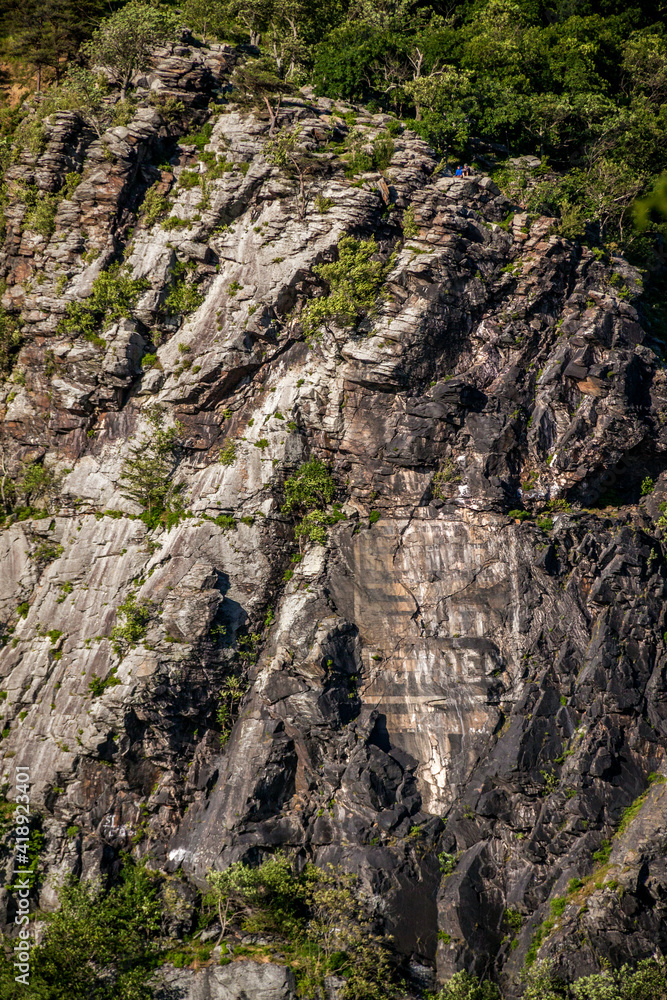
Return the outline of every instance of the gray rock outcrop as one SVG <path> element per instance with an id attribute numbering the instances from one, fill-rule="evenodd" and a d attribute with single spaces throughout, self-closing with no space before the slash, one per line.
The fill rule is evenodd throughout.
<path id="1" fill-rule="evenodd" d="M 283 848 L 320 863 L 337 862 L 362 876 L 400 953 L 436 965 L 442 978 L 463 967 L 512 982 L 528 955 L 555 956 L 565 975 L 667 951 L 664 760 L 667 737 L 665 583 L 667 575 L 660 505 L 667 499 L 667 369 L 641 325 L 641 276 L 621 258 L 608 260 L 557 235 L 553 219 L 521 217 L 489 178 L 451 179 L 422 139 L 401 130 L 387 171 L 347 178 L 340 146 L 355 128 L 367 143 L 386 131 L 387 117 L 301 97 L 284 101 L 283 124 L 300 125 L 301 153 L 311 157 L 305 206 L 295 180 L 267 159 L 268 119 L 242 103 L 213 104 L 238 55 L 223 47 L 163 56 L 148 79 L 133 121 L 96 139 L 71 112 L 49 124 L 47 149 L 12 166 L 2 267 L 5 311 L 22 319 L 22 347 L 0 396 L 3 473 L 16 478 L 27 462 L 43 462 L 56 483 L 48 516 L 10 517 L 1 533 L 0 607 L 6 642 L 0 653 L 3 781 L 17 762 L 30 764 L 45 841 L 39 905 L 54 906 L 54 878 L 110 869 L 122 848 L 199 882 L 207 870 Z M 333 259 L 345 234 L 374 239 L 383 262 L 395 257 L 376 311 L 355 332 L 335 326 L 306 344 L 298 314 L 324 287 L 312 268 Z M 121 488 L 122 463 L 151 432 L 148 411 L 157 404 L 181 441 L 177 473 L 188 514 L 170 527 L 149 527 Z M 281 966 L 236 962 L 199 971 L 173 970 L 166 983 L 189 1000 L 289 1000 L 293 975 Z M 327 544 L 298 546 L 291 519 L 281 511 L 286 477 L 313 456 L 330 465 L 344 518 L 328 529 Z M 141 288 L 127 315 L 101 326 L 98 342 L 60 324 L 69 304 L 89 301 L 97 277 L 115 260 Z M 26 231 L 19 185 L 57 192 L 73 170 L 82 181 L 59 205 L 50 238 Z M 129 595 L 150 610 L 145 632 L 121 659 L 111 635 Z M 215 717 L 222 685 L 232 672 L 248 686 L 226 744 Z M 146 211 L 146 191 L 165 200 L 157 219 Z M 646 792 L 628 827 L 617 833 L 624 811 Z M 165 111 L 170 96 L 186 106 L 177 122 Z M 604 866 L 593 857 L 607 839 L 613 848 Z M 211 124 L 201 149 L 186 137 Z M 415 236 L 403 233 L 409 207 Z"/>

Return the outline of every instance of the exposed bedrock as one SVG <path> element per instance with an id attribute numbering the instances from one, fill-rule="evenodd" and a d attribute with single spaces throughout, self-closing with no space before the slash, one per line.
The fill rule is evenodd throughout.
<path id="1" fill-rule="evenodd" d="M 162 57 L 146 80 L 134 121 L 97 139 L 69 112 L 47 127 L 47 151 L 15 165 L 1 269 L 7 283 L 2 306 L 23 321 L 21 351 L 0 396 L 3 475 L 11 478 L 35 460 L 53 471 L 58 487 L 48 516 L 15 520 L 1 531 L 0 611 L 6 639 L 0 654 L 3 774 L 10 781 L 14 762 L 30 763 L 45 842 L 37 905 L 54 906 L 56 876 L 110 870 L 122 848 L 200 883 L 207 870 L 284 848 L 300 859 L 339 863 L 361 874 L 400 951 L 446 976 L 463 967 L 511 982 L 530 952 L 553 956 L 568 975 L 662 952 L 667 947 L 665 841 L 665 557 L 659 505 L 667 496 L 667 375 L 640 323 L 641 276 L 621 259 L 604 260 L 555 234 L 553 219 L 516 215 L 489 177 L 446 178 L 425 142 L 403 130 L 386 172 L 349 179 L 332 140 L 350 135 L 340 108 L 309 95 L 284 101 L 283 124 L 300 124 L 302 149 L 313 157 L 304 210 L 294 180 L 266 159 L 269 120 L 242 104 L 206 105 L 225 85 L 237 54 L 222 48 Z M 356 331 L 336 326 L 305 343 L 298 316 L 305 303 L 327 291 L 312 268 L 333 259 L 345 234 L 376 239 L 380 259 L 393 262 L 375 312 Z M 181 442 L 176 473 L 188 514 L 169 527 L 149 528 L 120 484 L 124 466 L 138 442 L 149 442 L 155 403 Z M 330 527 L 325 545 L 295 541 L 293 520 L 283 512 L 285 479 L 311 457 L 328 463 L 345 518 Z M 89 302 L 95 280 L 114 261 L 143 283 L 128 314 L 100 327 L 98 342 L 61 323 L 70 303 Z M 56 193 L 73 169 L 83 181 L 59 206 L 50 238 L 23 230 L 19 181 Z M 216 720 L 221 688 L 232 673 L 248 683 L 226 743 Z M 128 598 L 149 609 L 144 633 L 120 658 L 117 633 Z M 192 997 L 240 997 L 228 966 L 202 973 Z M 288 998 L 294 985 L 277 966 L 263 966 L 252 997 Z M 366 143 L 385 130 L 387 118 L 357 109 L 357 128 Z M 184 120 L 174 124 L 146 88 L 184 99 Z M 168 199 L 157 221 L 142 210 L 147 189 Z M 204 150 L 182 138 L 208 121 L 214 126 Z M 185 309 L 173 295 L 184 283 L 197 294 Z M 404 238 L 404 211 L 411 205 L 418 234 Z M 213 168 L 203 151 L 228 164 L 200 183 Z M 624 809 L 647 794 L 619 832 Z M 592 856 L 610 840 L 604 865 Z"/>

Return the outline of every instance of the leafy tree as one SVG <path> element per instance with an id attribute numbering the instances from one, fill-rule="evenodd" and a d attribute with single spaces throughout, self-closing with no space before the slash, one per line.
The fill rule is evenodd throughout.
<path id="1" fill-rule="evenodd" d="M 227 0 L 226 7 L 229 16 L 239 21 L 249 33 L 251 45 L 258 46 L 261 40 L 262 32 L 268 28 L 274 9 L 274 0 Z"/>
<path id="2" fill-rule="evenodd" d="M 9 59 L 36 72 L 36 90 L 41 92 L 44 79 L 44 70 L 51 70 L 57 83 L 64 66 L 75 57 L 82 41 L 86 38 L 96 21 L 104 14 L 106 5 L 100 0 L 7 0 L 0 27 L 7 35 L 6 54 Z"/>
<path id="3" fill-rule="evenodd" d="M 4 454 L 0 458 L 0 500 L 6 514 L 17 514 L 20 520 L 22 515 L 28 516 L 32 513 L 49 510 L 57 496 L 62 476 L 56 475 L 52 469 L 41 462 L 35 462 L 23 465 L 15 477 L 10 476 Z"/>
<path id="4" fill-rule="evenodd" d="M 277 123 L 283 96 L 293 90 L 292 85 L 281 77 L 275 60 L 268 56 L 250 59 L 238 67 L 233 79 L 235 85 L 244 97 L 256 106 L 264 105 L 268 112 L 270 124 L 269 136 L 273 136 Z M 277 97 L 278 101 L 275 109 L 271 101 Z"/>
<path id="5" fill-rule="evenodd" d="M 182 509 L 182 484 L 174 484 L 173 477 L 178 460 L 180 427 L 178 423 L 166 430 L 164 423 L 164 410 L 157 404 L 146 411 L 149 428 L 138 444 L 131 448 L 129 457 L 124 462 L 120 478 L 123 496 L 143 508 L 142 518 L 151 529 L 165 521 L 170 513 L 179 514 Z"/>
<path id="6" fill-rule="evenodd" d="M 106 892 L 99 883 L 83 882 L 71 877 L 60 890 L 60 910 L 46 916 L 46 927 L 43 941 L 32 949 L 29 987 L 14 982 L 13 958 L 8 958 L 3 950 L 0 962 L 0 989 L 2 996 L 30 1000 L 149 1000 L 153 995 L 151 981 L 159 948 L 157 937 L 161 920 L 161 906 L 158 894 L 158 878 L 144 867 L 125 864 L 119 884 Z"/>
<path id="7" fill-rule="evenodd" d="M 123 101 L 133 75 L 145 68 L 155 47 L 177 38 L 180 26 L 180 18 L 167 8 L 148 4 L 138 0 L 131 1 L 106 19 L 94 33 L 91 41 L 84 44 L 83 50 L 94 65 L 99 65 L 107 69 L 112 79 L 120 88 Z"/>
<path id="8" fill-rule="evenodd" d="M 395 978 L 387 947 L 388 939 L 382 940 L 371 932 L 370 901 L 362 891 L 357 877 L 331 865 L 321 869 L 309 863 L 297 874 L 288 858 L 279 854 L 252 868 L 241 862 L 232 865 L 223 872 L 208 872 L 209 892 L 205 898 L 205 905 L 219 916 L 222 939 L 231 925 L 239 925 L 248 932 L 278 935 L 287 941 L 287 952 L 293 949 L 298 960 L 297 972 L 300 992 L 308 996 L 321 994 L 325 976 L 335 971 L 346 976 L 341 995 L 347 1000 L 390 1000 L 395 994 Z"/>
<path id="9" fill-rule="evenodd" d="M 349 15 L 351 22 L 359 22 L 381 30 L 396 28 L 403 29 L 409 21 L 409 16 L 416 6 L 416 0 L 354 0 Z"/>
<path id="10" fill-rule="evenodd" d="M 654 186 L 653 191 L 644 198 L 637 201 L 634 206 L 635 219 L 638 226 L 642 229 L 646 229 L 649 225 L 652 213 L 654 213 L 662 219 L 667 219 L 667 173 L 663 173 L 657 180 Z"/>
<path id="11" fill-rule="evenodd" d="M 221 744 L 225 744 L 229 738 L 233 724 L 235 714 L 246 689 L 246 685 L 239 677 L 231 676 L 226 679 L 220 692 L 220 699 L 216 715 L 216 719 L 221 730 Z"/>
<path id="12" fill-rule="evenodd" d="M 299 470 L 285 481 L 285 501 L 281 509 L 283 513 L 299 513 L 325 507 L 332 502 L 335 494 L 335 485 L 327 466 L 317 458 L 312 460 L 300 466 Z"/>
<path id="13" fill-rule="evenodd" d="M 204 44 L 210 34 L 219 35 L 223 33 L 227 18 L 227 12 L 226 5 L 220 0 L 186 0 L 182 7 L 183 16 L 186 23 L 201 37 Z"/>
<path id="14" fill-rule="evenodd" d="M 301 880 L 295 878 L 290 861 L 283 854 L 267 859 L 260 867 L 252 868 L 239 861 L 222 872 L 210 871 L 207 877 L 209 893 L 205 900 L 206 904 L 215 908 L 221 923 L 223 937 L 229 923 L 241 921 L 244 928 L 255 933 L 275 932 L 288 936 L 301 930 L 305 913 L 305 888 Z"/>
<path id="15" fill-rule="evenodd" d="M 117 608 L 117 623 L 112 630 L 111 641 L 114 652 L 122 658 L 129 649 L 135 647 L 146 635 L 152 612 L 152 603 L 145 600 L 137 603 L 136 594 L 133 590 Z"/>
<path id="16" fill-rule="evenodd" d="M 299 193 L 296 199 L 298 218 L 304 218 L 307 206 L 306 185 L 306 177 L 315 167 L 313 161 L 298 150 L 301 126 L 285 127 L 266 144 L 265 154 L 268 161 L 290 172 L 295 172 L 298 178 Z"/>
<path id="17" fill-rule="evenodd" d="M 471 123 L 471 111 L 474 105 L 473 91 L 470 73 L 449 66 L 428 77 L 420 77 L 404 85 L 404 91 L 414 102 L 418 119 L 414 126 L 424 137 L 438 149 L 443 151 L 447 162 L 451 146 L 464 147 L 469 139 Z"/>

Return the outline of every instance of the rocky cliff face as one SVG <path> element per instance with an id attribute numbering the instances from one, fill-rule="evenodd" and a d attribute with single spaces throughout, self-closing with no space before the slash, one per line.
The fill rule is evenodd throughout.
<path id="1" fill-rule="evenodd" d="M 46 149 L 37 157 L 26 151 L 10 171 L 3 307 L 22 320 L 22 348 L 0 398 L 4 474 L 16 477 L 27 463 L 42 462 L 57 483 L 49 517 L 10 518 L 2 533 L 1 607 L 6 639 L 0 657 L 5 781 L 16 761 L 31 764 L 45 844 L 40 864 L 52 876 L 109 869 L 122 847 L 193 879 L 238 859 L 256 860 L 279 847 L 359 872 L 375 894 L 379 915 L 415 968 L 435 962 L 441 978 L 462 967 L 512 982 L 528 956 L 553 956 L 568 975 L 666 950 L 667 876 L 665 865 L 665 567 L 658 508 L 667 491 L 667 373 L 640 324 L 641 278 L 621 259 L 606 260 L 553 234 L 553 220 L 516 215 L 489 177 L 444 177 L 431 150 L 410 131 L 396 135 L 389 168 L 348 179 L 339 152 L 354 129 L 361 145 L 386 134 L 388 118 L 305 96 L 284 101 L 281 124 L 300 125 L 299 147 L 310 155 L 303 202 L 296 179 L 266 159 L 269 118 L 223 94 L 238 55 L 230 49 L 182 47 L 162 56 L 140 85 L 134 118 L 99 138 L 73 113 L 61 113 L 46 126 Z M 384 262 L 396 253 L 376 315 L 356 332 L 335 328 L 306 344 L 299 310 L 325 289 L 312 267 L 333 259 L 345 234 L 374 239 Z M 150 442 L 156 403 L 181 440 L 177 473 L 188 514 L 170 528 L 148 528 L 118 482 L 133 447 Z M 327 544 L 299 546 L 283 506 L 285 477 L 314 456 L 330 465 L 345 518 L 329 529 Z M 70 303 L 89 303 L 95 278 L 119 261 L 139 286 L 131 309 L 89 338 L 61 323 Z M 24 187 L 34 183 L 41 195 L 60 193 L 53 234 L 45 238 L 26 227 Z M 130 595 L 150 612 L 143 636 L 121 659 L 110 638 Z M 248 685 L 227 743 L 215 722 L 221 687 L 232 674 Z M 42 879 L 39 906 L 54 906 L 53 882 Z M 67 198 L 62 184 L 72 172 L 81 180 Z M 289 982 L 277 974 L 275 996 L 289 995 Z M 641 500 L 646 476 L 656 488 Z"/>

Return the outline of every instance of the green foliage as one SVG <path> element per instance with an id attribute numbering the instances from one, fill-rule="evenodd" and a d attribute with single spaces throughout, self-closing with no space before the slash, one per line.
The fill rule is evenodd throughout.
<path id="1" fill-rule="evenodd" d="M 58 333 L 74 336 L 79 334 L 97 346 L 104 346 L 104 341 L 98 334 L 99 329 L 121 319 L 130 317 L 132 308 L 144 290 L 150 286 L 146 279 L 135 280 L 122 270 L 120 264 L 113 264 L 94 280 L 90 296 L 80 301 L 68 303 L 65 317 L 58 324 Z"/>
<path id="2" fill-rule="evenodd" d="M 416 222 L 414 206 L 410 205 L 404 212 L 402 222 L 404 238 L 408 239 L 415 238 L 420 234 L 420 228 Z"/>
<path id="3" fill-rule="evenodd" d="M 445 877 L 452 874 L 458 862 L 460 856 L 460 852 L 454 853 L 441 852 L 438 856 L 441 874 Z"/>
<path id="4" fill-rule="evenodd" d="M 237 456 L 237 447 L 235 441 L 229 441 L 225 443 L 224 447 L 220 449 L 219 458 L 219 462 L 224 466 L 230 466 L 234 464 Z"/>
<path id="5" fill-rule="evenodd" d="M 201 129 L 194 133 L 190 133 L 184 136 L 180 141 L 180 146 L 194 145 L 200 154 L 203 152 L 206 146 L 211 140 L 213 129 L 213 123 L 207 122 Z"/>
<path id="6" fill-rule="evenodd" d="M 454 485 L 461 482 L 462 477 L 459 467 L 452 458 L 445 460 L 439 471 L 433 476 L 431 485 L 434 498 L 443 500 L 447 498 L 447 494 L 443 488 L 450 484 Z"/>
<path id="7" fill-rule="evenodd" d="M 171 215 L 162 221 L 161 228 L 166 231 L 170 231 L 176 229 L 182 229 L 191 227 L 193 224 L 190 220 L 181 218 L 175 215 Z"/>
<path id="8" fill-rule="evenodd" d="M 388 135 L 380 135 L 373 141 L 371 154 L 362 149 L 356 147 L 362 136 L 352 136 L 352 151 L 346 163 L 346 176 L 350 179 L 354 178 L 357 174 L 374 171 L 382 172 L 388 167 L 395 149 L 393 139 Z"/>
<path id="9" fill-rule="evenodd" d="M 23 466 L 14 480 L 4 471 L 0 477 L 0 500 L 6 514 L 12 514 L 20 521 L 32 516 L 45 516 L 57 497 L 61 476 L 56 475 L 52 469 L 39 462 L 34 462 Z"/>
<path id="10" fill-rule="evenodd" d="M 88 686 L 92 697 L 96 698 L 102 695 L 107 689 L 120 684 L 120 680 L 116 677 L 116 668 L 112 668 L 108 677 L 103 680 L 98 676 L 93 677 Z M 119 634 L 113 638 L 114 650 L 120 654 L 121 646 L 121 641 L 120 632 L 127 632 L 131 631 L 126 620 L 125 626 L 115 626 L 114 633 L 118 629 Z"/>
<path id="11" fill-rule="evenodd" d="M 436 1000 L 501 1000 L 501 996 L 497 986 L 489 981 L 481 981 L 464 970 L 454 974 L 436 996 Z"/>
<path id="12" fill-rule="evenodd" d="M 507 908 L 503 915 L 503 928 L 506 929 L 513 935 L 519 932 L 523 924 L 523 917 L 520 912 L 512 908 Z"/>
<path id="13" fill-rule="evenodd" d="M 55 230 L 55 217 L 60 200 L 60 196 L 36 191 L 32 202 L 26 202 L 29 206 L 23 220 L 23 228 L 39 234 L 48 240 Z"/>
<path id="14" fill-rule="evenodd" d="M 240 927 L 247 932 L 280 937 L 282 950 L 289 964 L 294 965 L 300 995 L 314 996 L 322 993 L 325 976 L 335 973 L 344 977 L 341 993 L 344 1000 L 391 1000 L 395 995 L 395 977 L 385 942 L 372 933 L 370 917 L 370 901 L 361 891 L 358 878 L 330 865 L 321 869 L 308 862 L 298 873 L 294 871 L 289 860 L 281 854 L 267 859 L 258 867 L 253 868 L 239 862 L 220 872 L 210 871 L 208 877 L 209 891 L 205 897 L 205 906 L 221 920 L 221 939 L 231 926 Z"/>
<path id="15" fill-rule="evenodd" d="M 155 47 L 163 43 L 177 40 L 181 19 L 167 7 L 150 5 L 139 0 L 131 0 L 104 21 L 94 33 L 91 41 L 84 45 L 83 49 L 93 65 L 103 66 L 110 73 L 112 80 L 120 86 L 122 101 L 133 74 L 145 68 Z"/>
<path id="16" fill-rule="evenodd" d="M 60 909 L 45 915 L 46 925 L 40 944 L 31 949 L 30 985 L 25 989 L 14 982 L 13 960 L 2 950 L 0 964 L 0 993 L 4 996 L 29 1000 L 150 1000 L 154 992 L 150 983 L 159 949 L 158 937 L 162 909 L 158 894 L 158 878 L 143 866 L 132 866 L 126 862 L 119 884 L 106 891 L 97 882 L 80 882 L 71 876 L 59 891 Z"/>
<path id="17" fill-rule="evenodd" d="M 0 377 L 6 378 L 11 372 L 22 343 L 19 320 L 0 307 Z"/>
<path id="18" fill-rule="evenodd" d="M 597 865 L 605 865 L 609 860 L 612 849 L 612 845 L 610 840 L 604 839 L 601 844 L 600 848 L 595 851 L 592 856 Z"/>
<path id="19" fill-rule="evenodd" d="M 147 191 L 140 209 L 140 215 L 145 226 L 150 227 L 154 225 L 158 220 L 168 209 L 168 202 L 166 198 L 163 194 L 159 193 L 160 181 L 156 181 Z"/>
<path id="20" fill-rule="evenodd" d="M 522 1000 L 667 1000 L 667 966 L 664 958 L 642 960 L 634 968 L 625 964 L 617 970 L 607 969 L 601 973 L 580 977 L 568 986 L 555 974 L 551 961 L 537 962 L 522 974 L 524 989 Z"/>
<path id="21" fill-rule="evenodd" d="M 131 448 L 129 457 L 124 460 L 120 478 L 123 496 L 143 508 L 142 518 L 151 529 L 161 522 L 165 523 L 166 515 L 183 512 L 182 485 L 175 485 L 173 478 L 180 449 L 179 435 L 181 430 L 180 423 L 165 429 L 163 409 L 159 406 L 153 406 L 144 411 L 149 427 L 139 443 Z"/>
<path id="22" fill-rule="evenodd" d="M 204 297 L 190 281 L 184 276 L 178 278 L 172 286 L 166 299 L 165 304 L 167 311 L 170 315 L 181 315 L 185 316 L 194 311 L 203 303 Z"/>
<path id="23" fill-rule="evenodd" d="M 217 526 L 222 528 L 226 530 L 235 528 L 236 524 L 235 518 L 231 515 L 225 515 L 221 514 L 216 517 L 213 521 Z"/>
<path id="24" fill-rule="evenodd" d="M 297 472 L 285 481 L 285 501 L 281 509 L 283 513 L 297 513 L 308 510 L 323 508 L 332 502 L 335 494 L 335 485 L 328 468 L 317 458 L 301 465 Z"/>
<path id="25" fill-rule="evenodd" d="M 220 742 L 222 746 L 228 741 L 234 721 L 238 711 L 239 704 L 246 690 L 246 686 L 242 680 L 235 676 L 231 676 L 226 679 L 220 692 L 220 698 L 216 714 L 216 719 L 221 731 Z"/>
<path id="26" fill-rule="evenodd" d="M 301 465 L 295 474 L 285 481 L 285 501 L 280 512 L 299 517 L 295 530 L 295 535 L 300 541 L 307 540 L 320 544 L 326 544 L 327 528 L 346 517 L 337 506 L 330 507 L 335 495 L 335 484 L 327 467 L 317 458 Z"/>
<path id="27" fill-rule="evenodd" d="M 325 197 L 320 194 L 318 194 L 315 199 L 315 209 L 321 214 L 327 214 L 334 205 L 333 199 Z"/>
<path id="28" fill-rule="evenodd" d="M 378 258 L 378 249 L 374 236 L 367 240 L 360 240 L 347 236 L 338 241 L 338 260 L 329 264 L 316 265 L 313 269 L 315 274 L 328 285 L 329 291 L 327 295 L 310 301 L 301 312 L 300 319 L 306 341 L 318 336 L 322 327 L 328 327 L 331 322 L 343 328 L 355 328 L 364 317 L 373 317 L 379 292 L 395 262 L 394 254 L 386 264 Z"/>
<path id="29" fill-rule="evenodd" d="M 653 490 L 655 485 L 654 480 L 650 476 L 646 476 L 643 480 L 641 484 L 641 496 L 647 496 L 651 494 Z"/>
<path id="30" fill-rule="evenodd" d="M 150 602 L 146 601 L 137 602 L 136 594 L 133 590 L 117 608 L 117 623 L 112 630 L 111 637 L 112 648 L 116 654 L 122 658 L 129 649 L 134 647 L 146 636 L 153 608 Z M 110 681 L 100 682 L 106 686 L 110 686 Z M 111 684 L 120 683 L 115 679 Z M 95 683 L 100 679 L 95 678 Z"/>
<path id="31" fill-rule="evenodd" d="M 60 557 L 64 550 L 62 545 L 53 542 L 45 541 L 37 545 L 33 553 L 34 558 L 38 563 L 47 564 Z"/>
<path id="32" fill-rule="evenodd" d="M 250 58 L 240 63 L 235 71 L 232 82 L 240 97 L 251 103 L 256 107 L 268 110 L 271 121 L 271 132 L 275 126 L 276 112 L 272 109 L 271 100 L 293 91 L 293 85 L 282 76 L 276 60 L 270 56 L 264 55 L 258 58 Z"/>

